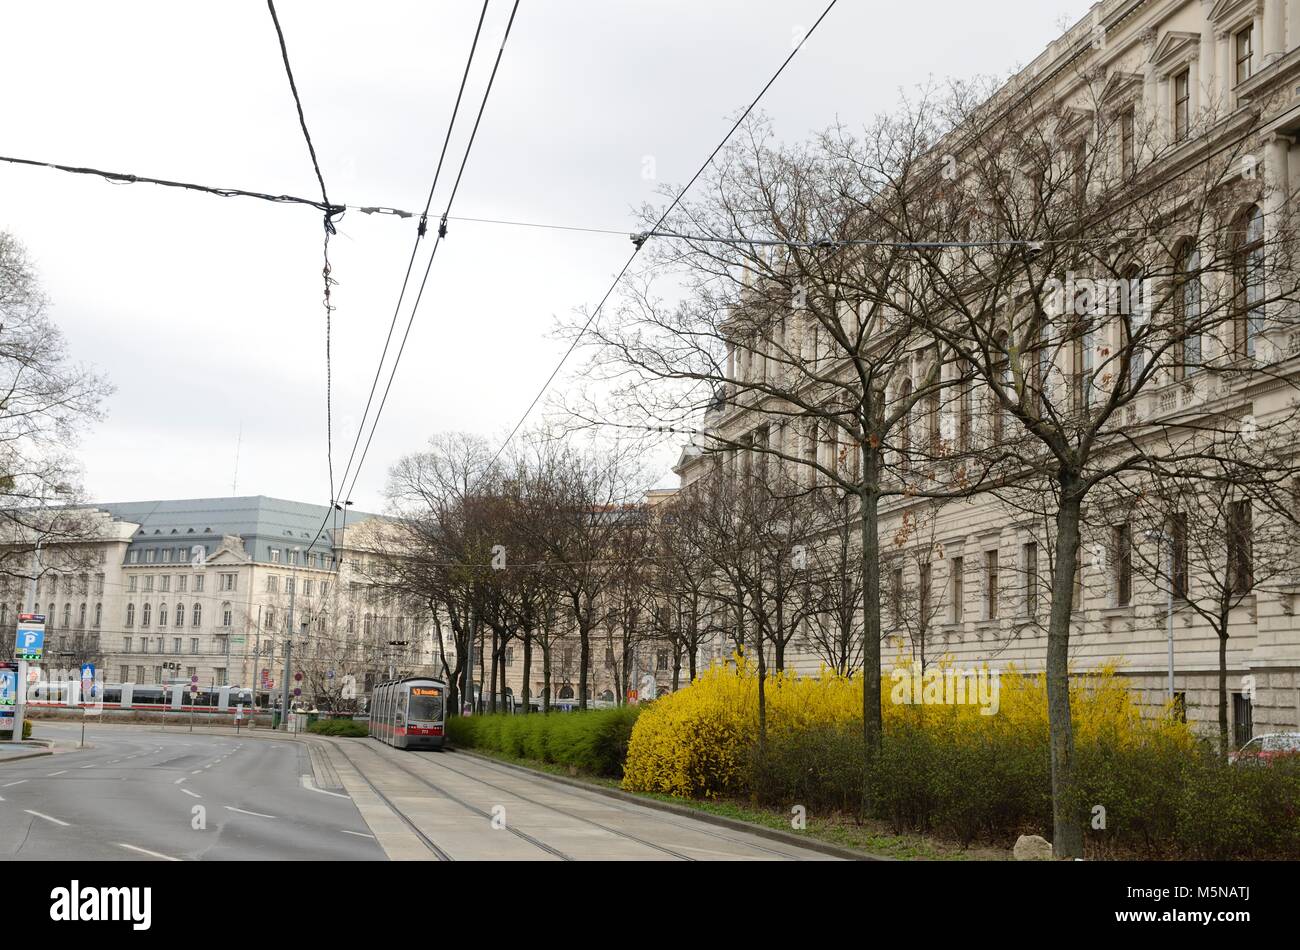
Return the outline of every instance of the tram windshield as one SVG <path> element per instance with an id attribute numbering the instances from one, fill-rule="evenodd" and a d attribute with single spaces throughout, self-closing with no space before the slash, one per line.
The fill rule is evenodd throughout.
<path id="1" fill-rule="evenodd" d="M 408 719 L 414 721 L 429 721 L 436 722 L 441 720 L 443 712 L 443 698 L 441 689 L 434 687 L 411 687 L 408 708 Z"/>

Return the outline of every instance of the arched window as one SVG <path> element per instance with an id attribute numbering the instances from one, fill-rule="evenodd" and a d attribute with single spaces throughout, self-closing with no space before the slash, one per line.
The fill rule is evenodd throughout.
<path id="1" fill-rule="evenodd" d="M 274 630 L 275 624 L 275 608 L 267 608 L 265 612 L 265 626 L 267 629 Z"/>
<path id="2" fill-rule="evenodd" d="M 202 613 L 201 604 L 196 602 L 192 605 L 191 612 L 191 627 L 196 628 L 201 627 Z"/>
<path id="3" fill-rule="evenodd" d="M 86 625 L 87 615 L 87 603 L 81 603 L 79 610 L 79 618 L 78 627 L 84 629 Z"/>
<path id="4" fill-rule="evenodd" d="M 226 628 L 233 626 L 233 614 L 232 607 L 230 602 L 223 602 L 221 618 L 221 625 Z"/>
<path id="5" fill-rule="evenodd" d="M 160 605 L 159 612 L 159 627 L 166 627 L 168 623 L 168 608 L 165 603 Z"/>
<path id="6" fill-rule="evenodd" d="M 1251 206 L 1242 216 L 1238 232 L 1233 265 L 1235 290 L 1234 349 L 1237 357 L 1254 358 L 1257 338 L 1263 327 L 1265 290 L 1264 229 L 1263 215 L 1258 206 Z"/>
<path id="7" fill-rule="evenodd" d="M 134 604 L 128 604 L 126 613 L 125 626 L 130 627 L 134 627 L 136 609 Z"/>
<path id="8" fill-rule="evenodd" d="M 346 625 L 346 631 L 349 635 L 355 633 L 355 614 L 351 611 L 347 614 Z"/>
<path id="9" fill-rule="evenodd" d="M 184 626 L 185 613 L 185 609 L 182 603 L 177 603 L 175 606 L 175 626 L 179 628 Z"/>
<path id="10" fill-rule="evenodd" d="M 97 630 L 101 626 L 102 618 L 102 603 L 97 603 L 95 607 L 94 620 L 94 626 Z"/>
<path id="11" fill-rule="evenodd" d="M 1202 337 L 1200 332 L 1202 283 L 1200 253 L 1195 243 L 1187 241 L 1180 250 L 1177 270 L 1179 285 L 1175 298 L 1177 324 L 1180 329 L 1180 337 L 1174 348 L 1174 378 L 1180 380 L 1197 372 L 1203 359 Z"/>
<path id="12" fill-rule="evenodd" d="M 902 414 L 899 418 L 899 464 L 900 470 L 905 472 L 909 470 L 912 447 L 912 410 L 909 405 L 913 392 L 913 384 L 910 378 L 902 382 L 899 392 L 899 404 Z"/>
<path id="13" fill-rule="evenodd" d="M 573 699 L 575 694 L 572 686 L 566 683 L 560 690 L 558 696 L 559 699 Z"/>
<path id="14" fill-rule="evenodd" d="M 71 627 L 72 623 L 72 607 L 70 603 L 65 603 L 63 614 L 63 627 L 66 629 Z"/>
<path id="15" fill-rule="evenodd" d="M 601 700 L 607 702 L 613 702 L 615 697 L 613 691 L 606 689 L 601 695 Z"/>
<path id="16" fill-rule="evenodd" d="M 141 624 L 142 627 L 149 627 L 151 622 L 152 609 L 150 603 L 146 603 L 142 605 Z"/>

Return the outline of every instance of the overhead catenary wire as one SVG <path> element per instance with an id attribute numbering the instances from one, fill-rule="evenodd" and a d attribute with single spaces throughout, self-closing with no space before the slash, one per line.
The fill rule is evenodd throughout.
<path id="1" fill-rule="evenodd" d="M 300 126 L 321 191 L 322 203 L 325 207 L 323 225 L 323 303 L 325 315 L 326 420 L 327 436 L 327 465 L 331 500 L 334 496 L 334 481 L 332 459 L 332 360 L 331 347 L 333 306 L 331 302 L 331 288 L 336 282 L 332 277 L 332 269 L 329 256 L 330 237 L 337 232 L 332 219 L 343 211 L 333 211 L 313 141 L 306 122 L 304 110 L 290 63 L 286 40 L 274 4 L 274 0 L 267 0 L 267 5 L 277 36 L 285 72 L 294 101 Z"/>
<path id="2" fill-rule="evenodd" d="M 831 0 L 799 42 L 791 51 L 726 133 L 699 168 L 663 211 L 650 231 L 658 230 L 680 203 L 688 191 L 710 166 L 732 136 L 753 111 L 770 88 L 839 1 Z M 538 392 L 495 453 L 488 467 L 492 467 L 514 438 L 595 321 L 637 257 L 645 243 L 634 239 L 634 248 L 596 307 L 591 313 Z"/>
<path id="3" fill-rule="evenodd" d="M 395 359 L 368 437 L 347 492 L 347 498 L 355 486 L 372 441 L 389 394 L 423 295 L 437 250 L 446 234 L 446 225 L 463 177 L 491 93 L 495 82 L 506 44 L 510 35 L 519 5 L 519 0 L 514 0 L 504 33 L 454 182 L 441 219 L 437 237 L 432 250 Z"/>

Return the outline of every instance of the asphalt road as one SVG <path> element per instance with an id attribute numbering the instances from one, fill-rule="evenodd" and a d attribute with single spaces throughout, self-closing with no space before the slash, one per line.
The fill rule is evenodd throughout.
<path id="1" fill-rule="evenodd" d="M 350 798 L 303 785 L 303 776 L 312 774 L 307 745 L 294 741 L 160 731 L 148 726 L 89 726 L 85 732 L 88 749 L 62 751 L 50 756 L 0 764 L 0 860 L 257 860 L 274 859 L 329 860 L 384 859 L 384 855 Z M 37 734 L 74 744 L 80 736 L 80 725 L 41 721 Z"/>
<path id="2" fill-rule="evenodd" d="M 38 734 L 60 741 L 56 755 L 0 763 L 0 861 L 9 860 L 619 860 L 827 860 L 827 855 L 786 842 L 613 798 L 465 754 L 395 750 L 370 739 L 325 740 L 160 730 L 153 726 L 97 725 L 87 727 L 87 750 L 73 748 L 81 732 L 78 724 L 43 721 Z"/>

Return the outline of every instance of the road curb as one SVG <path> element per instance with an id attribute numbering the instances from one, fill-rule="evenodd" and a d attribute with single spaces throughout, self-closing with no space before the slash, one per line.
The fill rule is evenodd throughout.
<path id="1" fill-rule="evenodd" d="M 564 776 L 560 776 L 465 749 L 451 749 L 457 753 L 495 763 L 503 767 L 616 799 L 739 831 L 847 860 L 864 861 L 895 861 L 899 859 L 851 849 L 810 837 L 806 837 L 756 824 L 654 799 Z"/>
<path id="2" fill-rule="evenodd" d="M 34 750 L 20 754 L 0 756 L 0 765 L 14 761 L 19 761 L 36 757 L 49 756 L 53 754 L 53 750 L 48 748 L 41 750 Z"/>

